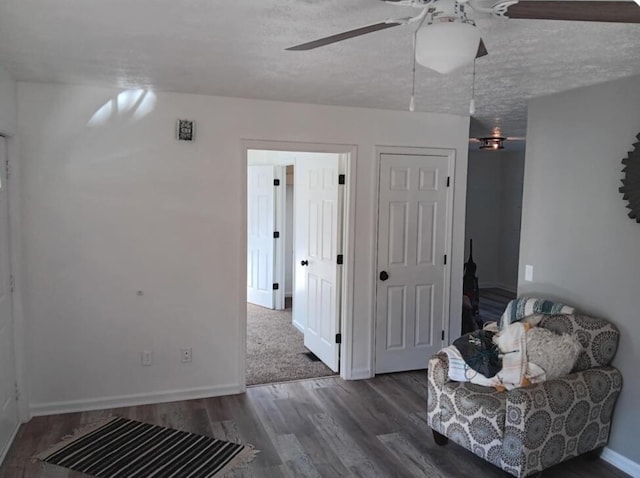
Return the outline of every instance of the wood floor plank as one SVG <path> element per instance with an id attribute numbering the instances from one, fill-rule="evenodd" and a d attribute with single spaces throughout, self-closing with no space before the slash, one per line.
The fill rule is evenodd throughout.
<path id="1" fill-rule="evenodd" d="M 48 478 L 69 478 L 73 475 L 74 478 L 83 475 L 68 469 L 50 464 L 46 464 L 43 468 L 42 474 L 43 478 L 45 476 Z"/>
<path id="2" fill-rule="evenodd" d="M 252 443 L 260 452 L 249 465 L 232 471 L 227 477 L 239 478 L 358 477 L 431 478 L 453 478 L 473 476 L 479 478 L 502 478 L 506 476 L 502 471 L 452 442 L 443 448 L 435 445 L 426 421 L 426 375 L 424 370 L 397 374 L 389 374 L 362 381 L 344 381 L 336 377 L 247 388 L 246 394 L 145 406 L 34 418 L 22 426 L 0 470 L 1 478 L 90 478 L 86 475 L 62 468 L 31 461 L 31 457 L 49 447 L 78 428 L 108 416 L 117 415 L 160 425 L 176 427 L 191 432 L 243 443 Z M 579 457 L 546 470 L 544 478 L 622 478 L 628 476 L 603 461 Z"/>
<path id="3" fill-rule="evenodd" d="M 286 467 L 290 470 L 290 474 L 295 477 L 308 478 L 320 478 L 322 476 L 313 463 L 311 457 L 307 454 L 302 445 L 294 434 L 276 436 L 276 447 L 283 460 Z"/>
<path id="4" fill-rule="evenodd" d="M 261 450 L 260 456 L 260 460 L 257 464 L 258 467 L 271 467 L 280 465 L 281 461 L 274 447 L 270 437 L 262 424 L 257 412 L 255 406 L 251 406 L 251 399 L 245 395 L 234 395 L 226 397 L 222 397 L 218 400 L 207 400 L 207 402 L 218 403 L 227 409 L 234 422 L 236 423 L 238 432 L 238 437 L 242 443 L 261 444 L 257 448 Z M 207 410 L 211 410 L 212 406 L 208 406 Z"/>
<path id="5" fill-rule="evenodd" d="M 349 473 L 329 447 L 318 447 L 324 439 L 304 415 L 312 411 L 319 411 L 313 405 L 313 395 L 317 389 L 325 387 L 317 385 L 322 381 L 314 380 L 300 382 L 290 382 L 286 384 L 275 384 L 262 387 L 252 387 L 247 393 L 265 429 L 271 437 L 277 437 L 274 441 L 278 443 L 277 436 L 297 433 L 296 438 L 313 466 L 321 476 L 345 476 Z M 307 468 L 306 458 L 292 463 L 290 469 L 293 473 L 301 472 Z"/>
<path id="6" fill-rule="evenodd" d="M 323 444 L 331 449 L 346 468 L 355 476 L 382 477 L 388 476 L 392 470 L 386 468 L 379 463 L 379 456 L 372 454 L 367 454 L 361 446 L 363 441 L 360 433 L 349 433 L 347 427 L 352 429 L 354 427 L 349 425 L 349 420 L 342 414 L 339 419 L 335 415 L 330 415 L 323 413 L 310 415 L 310 419 L 317 430 L 319 430 L 324 439 Z"/>
<path id="7" fill-rule="evenodd" d="M 326 403 L 331 403 L 333 408 L 332 413 L 341 417 L 342 426 L 349 431 L 359 445 L 378 465 L 382 469 L 391 472 L 402 468 L 402 464 L 390 458 L 380 441 L 376 439 L 377 435 L 397 432 L 413 428 L 405 412 L 398 412 L 388 405 L 390 404 L 364 381 L 357 385 L 358 394 L 346 394 L 346 390 L 340 388 L 332 394 L 326 393 L 323 399 Z M 352 406 L 359 402 L 367 405 L 364 406 Z M 424 436 L 420 435 L 416 438 L 422 442 Z"/>
<path id="8" fill-rule="evenodd" d="M 214 422 L 209 422 L 209 435 L 221 440 L 230 441 L 236 443 L 242 443 L 242 439 L 238 430 L 237 424 L 232 420 L 224 420 L 226 421 Z"/>
<path id="9" fill-rule="evenodd" d="M 479 291 L 480 296 L 479 307 L 479 314 L 481 322 L 494 321 L 498 321 L 505 309 L 509 301 L 516 298 L 516 294 L 502 289 L 494 288 L 484 288 Z"/>
<path id="10" fill-rule="evenodd" d="M 368 462 L 367 458 L 352 438 L 342 427 L 339 421 L 332 416 L 322 413 L 309 415 L 309 420 L 320 433 L 324 439 L 323 442 L 326 446 L 330 447 L 343 464 L 348 468 Z"/>
<path id="11" fill-rule="evenodd" d="M 258 469 L 259 468 L 249 467 L 240 468 L 227 473 L 224 478 L 263 478 L 267 477 L 272 478 L 295 478 L 290 475 L 288 468 L 283 465 L 279 465 Z"/>
<path id="12" fill-rule="evenodd" d="M 393 455 L 400 461 L 404 463 L 407 470 L 415 476 L 423 475 L 434 478 L 445 478 L 445 475 L 441 473 L 437 466 L 423 454 L 417 450 L 413 444 L 399 433 L 393 433 L 385 435 L 379 435 L 378 438 Z"/>

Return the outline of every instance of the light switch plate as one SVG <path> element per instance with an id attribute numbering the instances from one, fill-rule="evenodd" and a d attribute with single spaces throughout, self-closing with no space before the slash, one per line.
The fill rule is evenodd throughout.
<path id="1" fill-rule="evenodd" d="M 526 265 L 525 268 L 525 281 L 532 282 L 533 280 L 533 266 L 531 265 Z"/>
<path id="2" fill-rule="evenodd" d="M 144 366 L 148 366 L 152 365 L 153 361 L 153 355 L 151 350 L 143 350 L 141 359 L 142 361 L 142 365 Z"/>

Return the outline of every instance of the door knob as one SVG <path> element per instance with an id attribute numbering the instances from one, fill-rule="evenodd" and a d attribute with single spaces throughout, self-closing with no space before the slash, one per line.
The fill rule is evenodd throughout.
<path id="1" fill-rule="evenodd" d="M 301 262 L 301 266 L 308 266 L 309 262 L 308 264 L 308 260 L 302 260 Z"/>
<path id="2" fill-rule="evenodd" d="M 381 271 L 379 277 L 381 281 L 385 281 L 389 278 L 389 274 L 385 271 Z"/>

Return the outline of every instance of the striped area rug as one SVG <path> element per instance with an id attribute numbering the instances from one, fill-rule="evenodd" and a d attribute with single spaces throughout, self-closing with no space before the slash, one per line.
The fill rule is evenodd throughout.
<path id="1" fill-rule="evenodd" d="M 220 440 L 214 438 L 118 417 L 114 417 L 91 425 L 85 428 L 35 457 L 41 460 L 100 478 L 114 478 L 125 477 L 150 478 L 154 477 L 163 478 L 175 477 L 184 478 L 210 478 L 221 474 L 251 461 L 257 452 L 252 447 Z"/>

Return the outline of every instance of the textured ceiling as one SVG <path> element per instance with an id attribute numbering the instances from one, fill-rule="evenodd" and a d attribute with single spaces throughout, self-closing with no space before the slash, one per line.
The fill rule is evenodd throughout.
<path id="1" fill-rule="evenodd" d="M 411 27 L 398 27 L 307 52 L 286 52 L 285 47 L 385 19 L 413 15 L 417 10 L 372 0 L 96 0 L 61 0 L 46 2 L 39 0 L 3 0 L 0 4 L 0 62 L 19 80 L 104 85 L 125 87 L 145 85 L 162 90 L 299 102 L 407 110 L 411 88 Z M 526 102 L 530 98 L 640 73 L 640 25 L 489 19 L 477 20 L 490 55 L 477 61 L 476 110 L 471 129 L 471 136 L 488 135 L 498 125 L 507 136 L 524 136 L 526 129 Z M 471 66 L 444 76 L 418 66 L 416 77 L 416 110 L 467 115 L 471 91 Z"/>

